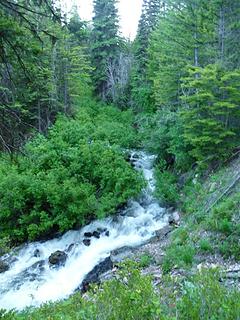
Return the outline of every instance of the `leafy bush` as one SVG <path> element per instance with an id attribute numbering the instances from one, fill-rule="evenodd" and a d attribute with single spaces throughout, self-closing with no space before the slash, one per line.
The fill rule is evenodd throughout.
<path id="1" fill-rule="evenodd" d="M 183 288 L 183 295 L 177 304 L 178 316 L 179 314 L 178 320 L 184 320 L 188 319 L 197 320 L 203 320 L 207 319 L 216 320 L 235 320 L 239 319 L 240 309 L 240 292 L 236 290 L 226 288 L 219 283 L 220 274 L 215 270 L 209 271 L 203 270 L 202 272 L 192 277 L 187 281 L 185 281 Z"/>
<path id="2" fill-rule="evenodd" d="M 137 122 L 139 126 L 139 133 L 143 142 L 145 148 L 151 152 L 157 155 L 160 162 L 164 164 L 163 170 L 169 166 L 169 159 L 174 160 L 174 167 L 178 170 L 185 172 L 185 171 L 189 170 L 194 160 L 188 153 L 189 147 L 186 142 L 183 138 L 183 126 L 181 117 L 179 112 L 173 111 L 166 107 L 166 108 L 158 110 L 155 114 L 141 114 L 137 116 Z M 170 165 L 173 166 L 173 163 Z"/>
<path id="3" fill-rule="evenodd" d="M 164 204 L 175 205 L 177 202 L 179 198 L 179 194 L 177 184 L 177 179 L 175 175 L 172 172 L 168 171 L 163 171 L 163 173 L 160 169 L 156 169 L 155 173 L 156 181 L 156 195 L 163 203 Z"/>
<path id="4" fill-rule="evenodd" d="M 240 217 L 240 202 L 239 191 L 236 194 L 227 198 L 222 200 L 216 207 L 211 210 L 210 215 L 206 218 L 205 225 L 207 229 L 213 230 L 218 232 L 221 236 L 217 241 L 220 253 L 224 256 L 228 257 L 232 256 L 239 260 L 240 258 L 240 248 L 239 244 L 240 230 L 239 215 Z"/>
<path id="5" fill-rule="evenodd" d="M 70 120 L 61 116 L 55 126 L 51 128 L 47 137 L 40 135 L 27 144 L 24 150 L 25 156 L 19 156 L 17 163 L 5 167 L 5 162 L 0 163 L 0 229 L 3 236 L 10 235 L 12 240 L 20 242 L 27 240 L 32 240 L 50 236 L 56 232 L 63 232 L 72 228 L 81 226 L 94 218 L 101 218 L 113 213 L 117 207 L 125 203 L 128 199 L 137 195 L 143 186 L 143 178 L 133 170 L 125 160 L 119 147 L 130 147 L 132 142 L 125 138 L 126 131 L 131 129 L 130 113 L 122 114 L 113 107 L 106 107 L 104 113 L 116 121 L 111 124 L 111 130 L 106 129 L 104 136 L 99 134 L 101 120 L 95 120 L 103 117 L 103 111 L 97 111 L 85 109 L 78 113 L 77 119 Z M 119 126 L 124 121 L 127 128 L 118 127 L 117 133 L 112 137 L 115 126 Z"/>

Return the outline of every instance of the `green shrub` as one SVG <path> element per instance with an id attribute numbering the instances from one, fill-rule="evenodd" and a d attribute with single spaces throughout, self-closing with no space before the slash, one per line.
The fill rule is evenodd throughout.
<path id="1" fill-rule="evenodd" d="M 134 139 L 127 140 L 126 135 L 127 130 L 132 132 L 130 112 L 122 113 L 113 107 L 99 108 L 99 111 L 83 108 L 78 114 L 77 119 L 68 119 L 64 117 L 60 117 L 56 124 L 51 128 L 47 137 L 40 135 L 26 145 L 24 150 L 25 156 L 19 156 L 16 164 L 8 164 L 5 169 L 5 161 L 0 162 L 0 228 L 2 237 L 10 235 L 11 239 L 18 242 L 52 236 L 56 232 L 63 232 L 72 228 L 79 227 L 96 218 L 102 218 L 115 212 L 116 208 L 125 203 L 129 199 L 138 195 L 144 184 L 142 177 L 125 160 L 121 148 L 130 147 Z M 106 111 L 106 119 L 111 118 L 115 121 L 104 131 L 104 135 L 99 136 L 100 124 Z M 113 138 L 112 134 L 117 125 L 118 129 Z M 125 127 L 120 125 L 125 121 Z"/>
<path id="2" fill-rule="evenodd" d="M 156 196 L 161 200 L 163 204 L 174 205 L 178 202 L 179 198 L 179 192 L 177 186 L 177 179 L 175 175 L 169 171 L 161 171 L 160 169 L 156 169 L 155 173 L 156 181 Z"/>
<path id="3" fill-rule="evenodd" d="M 212 252 L 213 250 L 213 249 L 208 239 L 201 239 L 199 242 L 199 246 L 201 251 L 206 252 Z"/>
<path id="4" fill-rule="evenodd" d="M 139 262 L 139 266 L 142 268 L 146 268 L 146 267 L 150 266 L 151 262 L 152 264 L 153 258 L 153 257 L 146 253 L 147 254 L 143 254 L 140 258 Z"/>
<path id="5" fill-rule="evenodd" d="M 171 244 L 166 250 L 166 254 L 164 257 L 163 261 L 162 268 L 165 273 L 169 272 L 174 266 L 179 267 L 177 268 L 191 266 L 193 262 L 195 254 L 195 250 L 194 246 L 190 244 L 182 245 L 177 245 Z"/>
<path id="6" fill-rule="evenodd" d="M 212 209 L 210 213 L 205 222 L 205 227 L 209 230 L 217 231 L 219 235 L 216 239 L 218 245 L 218 249 L 221 254 L 225 257 L 235 257 L 238 261 L 240 258 L 240 248 L 239 244 L 240 230 L 239 215 L 240 217 L 240 202 L 239 191 L 226 199 L 224 199 Z"/>
<path id="7" fill-rule="evenodd" d="M 212 270 L 208 271 L 204 270 L 203 271 L 184 282 L 182 298 L 178 300 L 177 306 L 178 320 L 184 320 L 188 319 L 195 320 L 238 320 L 240 313 L 240 292 L 236 290 L 226 288 L 219 282 L 220 274 L 216 271 Z"/>

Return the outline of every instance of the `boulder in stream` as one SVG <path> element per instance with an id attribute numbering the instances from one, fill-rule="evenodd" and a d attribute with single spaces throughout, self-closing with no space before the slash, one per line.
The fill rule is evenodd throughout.
<path id="1" fill-rule="evenodd" d="M 91 242 L 91 240 L 89 239 L 85 239 L 84 238 L 83 243 L 85 246 L 90 246 Z"/>
<path id="2" fill-rule="evenodd" d="M 9 270 L 10 267 L 9 267 L 8 263 L 4 262 L 6 261 L 0 260 L 0 273 L 3 273 Z"/>
<path id="3" fill-rule="evenodd" d="M 33 256 L 37 258 L 41 256 L 41 252 L 38 248 L 34 250 Z"/>
<path id="4" fill-rule="evenodd" d="M 169 217 L 168 221 L 170 225 L 179 225 L 180 221 L 180 215 L 178 211 L 174 211 L 174 213 L 173 211 Z"/>
<path id="5" fill-rule="evenodd" d="M 57 251 L 51 254 L 48 260 L 50 264 L 50 265 L 59 266 L 63 266 L 65 263 L 67 258 L 67 254 L 65 252 L 58 250 Z"/>
<path id="6" fill-rule="evenodd" d="M 93 237 L 97 238 L 98 240 L 100 237 L 100 232 L 98 231 L 94 231 L 93 233 Z"/>
<path id="7" fill-rule="evenodd" d="M 113 263 L 110 257 L 108 257 L 106 258 L 92 269 L 85 277 L 81 285 L 81 290 L 84 294 L 87 290 L 88 291 L 90 285 L 95 283 L 99 283 L 100 281 L 99 277 L 104 273 L 112 269 L 113 267 Z"/>
<path id="8" fill-rule="evenodd" d="M 85 232 L 84 235 L 84 237 L 88 238 L 92 237 L 93 234 L 90 232 Z"/>

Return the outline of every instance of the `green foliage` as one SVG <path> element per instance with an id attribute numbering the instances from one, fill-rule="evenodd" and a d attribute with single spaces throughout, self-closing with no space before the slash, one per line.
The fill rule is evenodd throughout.
<path id="1" fill-rule="evenodd" d="M 142 255 L 141 256 L 139 261 L 139 265 L 141 268 L 145 268 L 149 266 L 150 266 L 151 262 L 153 262 L 153 257 L 150 255 L 146 253 Z"/>
<path id="2" fill-rule="evenodd" d="M 118 35 L 118 19 L 119 21 L 115 0 L 94 0 L 94 10 L 93 27 L 91 35 L 92 44 L 91 45 L 91 54 L 92 66 L 94 67 L 93 78 L 96 93 L 105 100 L 110 97 L 107 95 L 109 94 L 108 89 L 108 68 L 114 61 L 118 57 L 119 49 L 120 39 Z"/>
<path id="3" fill-rule="evenodd" d="M 155 173 L 156 179 L 156 195 L 160 200 L 163 204 L 174 205 L 176 205 L 179 199 L 179 193 L 177 185 L 177 179 L 175 175 L 172 172 L 168 171 L 161 171 L 161 169 L 156 169 Z"/>
<path id="4" fill-rule="evenodd" d="M 94 218 L 102 218 L 115 212 L 116 208 L 139 193 L 143 185 L 143 180 L 124 159 L 119 147 L 130 147 L 135 141 L 133 132 L 131 128 L 131 112 L 122 113 L 113 107 L 102 107 L 98 106 L 97 110 L 85 108 L 79 111 L 76 119 L 69 120 L 61 116 L 55 126 L 51 128 L 47 137 L 40 135 L 27 144 L 24 151 L 26 155 L 18 158 L 18 162 L 5 168 L 2 163 L 0 171 L 0 194 L 1 198 L 0 209 L 1 233 L 5 235 L 10 235 L 11 239 L 17 241 L 32 240 L 50 236 L 57 231 L 63 232 L 72 228 L 81 226 Z M 108 122 L 107 118 L 112 119 L 111 126 Z M 107 125 L 102 129 L 102 121 Z M 128 129 L 130 134 L 126 135 Z"/>
<path id="5" fill-rule="evenodd" d="M 73 29 L 73 18 L 69 31 L 66 24 L 61 22 L 58 6 L 46 0 L 37 3 L 32 1 L 19 5 L 9 1 L 1 1 L 0 6 L 0 30 L 2 37 L 2 49 L 0 53 L 0 71 L 1 75 L 0 86 L 0 114 L 1 118 L 0 131 L 1 136 L 0 149 L 12 153 L 17 151 L 23 143 L 35 132 L 45 133 L 54 122 L 58 113 L 72 114 L 74 108 L 79 101 L 91 96 L 92 90 L 90 78 L 90 70 L 87 51 L 85 47 L 86 39 L 80 39 L 77 35 L 85 30 L 85 25 L 79 21 L 78 26 L 79 30 Z"/>
<path id="6" fill-rule="evenodd" d="M 173 267 L 177 267 L 179 268 L 184 267 L 188 267 L 192 265 L 196 251 L 193 245 L 191 244 L 187 244 L 181 245 L 177 244 L 173 244 L 168 247 L 166 251 L 166 255 L 164 257 L 162 267 L 164 272 L 166 273 L 172 270 Z"/>
<path id="7" fill-rule="evenodd" d="M 221 158 L 226 158 L 229 154 L 238 144 L 238 139 L 239 131 L 236 125 L 240 119 L 239 100 L 240 102 L 239 87 L 240 71 L 229 72 L 225 71 L 217 65 L 210 65 L 204 68 L 190 68 L 188 77 L 184 79 L 183 86 L 190 93 L 182 98 L 187 107 L 182 111 L 182 115 L 184 123 L 184 137 L 188 143 L 192 146 L 191 155 L 200 162 L 209 161 Z"/>
<path id="8" fill-rule="evenodd" d="M 210 239 L 201 239 L 199 242 L 199 246 L 201 251 L 206 252 L 212 252 L 213 250 L 213 249 L 209 240 Z"/>
<path id="9" fill-rule="evenodd" d="M 221 285 L 218 279 L 220 278 L 220 274 L 214 270 L 209 272 L 210 271 L 203 270 L 202 272 L 194 276 L 184 283 L 183 290 L 183 294 L 177 305 L 178 315 L 180 320 L 190 319 L 195 320 L 206 319 L 216 320 L 214 319 L 223 320 L 235 320 L 239 318 L 240 308 L 240 295 L 239 291 L 228 289 Z"/>
<path id="10" fill-rule="evenodd" d="M 0 238 L 0 256 L 3 255 L 9 251 L 10 251 L 10 240 L 9 236 L 7 236 L 3 238 Z"/>
<path id="11" fill-rule="evenodd" d="M 158 18 L 158 24 L 151 36 L 148 51 L 146 83 L 150 84 L 151 99 L 154 106 L 151 110 L 161 109 L 158 113 L 158 125 L 154 131 L 156 142 L 158 137 L 162 147 L 159 151 L 159 158 L 166 160 L 166 153 L 175 156 L 175 167 L 181 171 L 187 171 L 196 160 L 202 168 L 206 168 L 209 164 L 216 160 L 226 159 L 238 145 L 239 135 L 239 69 L 239 65 L 236 59 L 235 53 L 230 54 L 229 45 L 235 46 L 239 55 L 239 45 L 233 41 L 232 35 L 238 32 L 238 19 L 240 12 L 239 7 L 235 1 L 213 1 L 209 4 L 206 0 L 196 1 L 192 0 L 177 1 L 173 0 L 164 4 Z M 221 30 L 232 30 L 228 35 L 221 32 Z M 220 26 L 218 31 L 216 25 Z"/>
<path id="12" fill-rule="evenodd" d="M 205 229 L 208 233 L 208 238 L 197 240 L 198 248 L 202 251 L 221 253 L 225 258 L 232 257 L 239 261 L 240 257 L 239 244 L 240 228 L 239 224 L 240 208 L 240 199 L 238 190 L 233 190 L 233 193 L 228 196 L 221 199 L 206 213 L 207 209 L 214 199 L 218 198 L 222 191 L 221 190 L 226 188 L 232 180 L 232 176 L 227 171 L 226 167 L 215 173 L 205 181 L 202 179 L 187 184 L 183 191 L 184 196 L 181 198 L 182 208 L 187 214 L 186 221 L 186 226 L 189 230 L 189 234 L 196 234 L 201 233 Z M 208 191 L 214 182 L 216 186 L 215 194 Z M 179 228 L 181 231 L 182 227 Z"/>
<path id="13" fill-rule="evenodd" d="M 240 210 L 240 200 L 239 193 L 236 194 L 226 199 L 219 203 L 216 207 L 211 210 L 210 215 L 206 219 L 206 228 L 220 233 L 221 236 L 217 242 L 218 247 L 221 254 L 225 257 L 230 257 L 232 256 L 239 261 L 240 257 L 239 241 L 240 233 L 240 226 L 239 222 Z"/>

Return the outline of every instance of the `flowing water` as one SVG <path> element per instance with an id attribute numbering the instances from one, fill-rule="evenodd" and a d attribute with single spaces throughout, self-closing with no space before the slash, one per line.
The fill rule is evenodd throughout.
<path id="1" fill-rule="evenodd" d="M 74 292 L 79 286 L 87 274 L 100 262 L 110 255 L 110 251 L 126 246 L 136 246 L 145 242 L 154 236 L 155 231 L 160 229 L 166 225 L 168 217 L 165 209 L 160 207 L 153 195 L 155 184 L 153 176 L 153 164 L 155 156 L 145 154 L 144 152 L 133 152 L 131 155 L 131 161 L 136 169 L 142 171 L 147 182 L 147 186 L 143 191 L 141 197 L 136 201 L 129 201 L 127 207 L 114 217 L 109 218 L 99 221 L 95 221 L 78 231 L 69 231 L 61 237 L 43 242 L 36 242 L 24 245 L 18 252 L 7 255 L 2 259 L 12 260 L 9 270 L 4 273 L 0 274 L 0 308 L 10 309 L 14 308 L 20 310 L 28 306 L 37 306 L 48 301 L 54 301 L 66 298 Z M 58 250 L 64 251 L 69 255 L 64 266 L 57 268 L 50 267 L 48 261 L 50 254 Z M 92 237 L 90 246 L 84 246 L 83 241 L 85 232 L 92 232 L 98 228 L 107 229 L 109 233 L 103 233 L 99 239 Z"/>

